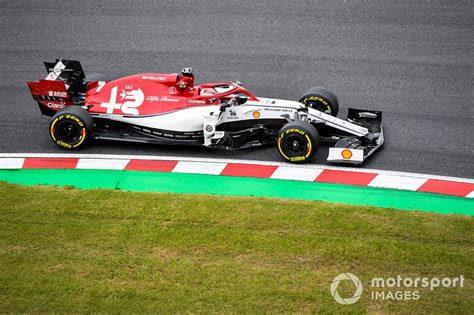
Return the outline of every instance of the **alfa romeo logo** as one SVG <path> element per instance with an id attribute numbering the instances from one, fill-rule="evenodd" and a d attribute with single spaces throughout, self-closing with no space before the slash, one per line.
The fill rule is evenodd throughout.
<path id="1" fill-rule="evenodd" d="M 332 281 L 330 288 L 331 293 L 336 302 L 347 305 L 353 304 L 359 300 L 362 294 L 363 288 L 362 284 L 358 277 L 351 273 L 342 273 L 335 277 Z M 338 286 L 340 282 L 346 280 L 352 281 L 356 289 L 352 297 L 346 298 L 342 298 L 337 291 Z"/>

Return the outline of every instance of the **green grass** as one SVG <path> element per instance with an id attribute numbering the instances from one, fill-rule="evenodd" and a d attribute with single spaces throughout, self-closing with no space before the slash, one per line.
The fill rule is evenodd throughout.
<path id="1" fill-rule="evenodd" d="M 275 312 L 420 313 L 471 313 L 474 308 L 474 288 L 473 280 L 474 259 L 474 217 L 395 210 L 319 202 L 261 198 L 126 192 L 110 190 L 80 190 L 69 188 L 25 187 L 0 183 L 0 312 L 140 312 L 271 313 Z M 467 279 L 463 288 L 419 289 L 421 297 L 418 301 L 375 301 L 370 299 L 368 281 L 375 276 L 392 277 L 398 275 L 416 277 L 454 277 L 462 275 Z M 338 305 L 329 293 L 330 280 L 342 272 L 352 272 L 363 281 L 365 290 L 361 299 L 353 305 Z M 352 288 L 346 284 L 341 287 L 341 292 L 352 292 Z"/>

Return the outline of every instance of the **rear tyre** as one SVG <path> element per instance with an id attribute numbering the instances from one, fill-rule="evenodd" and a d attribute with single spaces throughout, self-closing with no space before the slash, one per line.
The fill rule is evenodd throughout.
<path id="1" fill-rule="evenodd" d="M 55 114 L 51 120 L 49 127 L 50 127 L 50 136 L 55 144 L 63 148 L 70 149 L 70 150 L 82 147 L 86 144 L 92 135 L 94 123 L 90 115 L 86 110 L 79 106 L 72 105 L 62 109 Z"/>
<path id="2" fill-rule="evenodd" d="M 300 99 L 299 101 L 307 106 L 325 113 L 329 114 L 336 117 L 339 110 L 338 100 L 335 94 L 324 88 L 320 87 L 314 87 L 307 90 Z"/>
<path id="3" fill-rule="evenodd" d="M 319 134 L 318 133 L 314 126 L 307 122 L 301 121 L 294 121 L 288 123 L 280 130 L 277 145 L 280 155 L 287 161 L 293 163 L 304 163 L 310 160 L 314 154 L 320 142 Z"/>

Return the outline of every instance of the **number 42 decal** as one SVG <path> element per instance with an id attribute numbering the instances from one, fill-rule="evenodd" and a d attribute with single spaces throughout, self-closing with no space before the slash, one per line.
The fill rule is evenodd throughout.
<path id="1" fill-rule="evenodd" d="M 107 108 L 107 114 L 113 114 L 115 110 L 121 110 L 123 114 L 139 115 L 138 107 L 142 105 L 144 100 L 144 94 L 141 89 L 126 91 L 122 88 L 120 95 L 120 99 L 124 103 L 117 103 L 118 89 L 117 85 L 111 89 L 111 93 L 109 102 L 100 103 L 100 107 Z"/>

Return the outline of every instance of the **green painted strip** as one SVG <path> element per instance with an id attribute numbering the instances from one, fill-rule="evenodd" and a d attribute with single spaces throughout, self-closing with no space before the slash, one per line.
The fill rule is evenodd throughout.
<path id="1" fill-rule="evenodd" d="M 467 198 L 389 189 L 320 183 L 256 178 L 234 177 L 208 175 L 130 171 L 98 170 L 44 170 L 22 169 L 20 170 L 0 170 L 0 179 L 12 183 L 27 185 L 47 185 L 72 186 L 84 189 L 102 188 L 119 189 L 131 191 L 162 192 L 167 192 L 191 194 L 203 194 L 237 196 L 256 196 L 315 200 L 409 210 L 431 211 L 446 214 L 455 214 L 474 215 L 474 199 Z"/>

